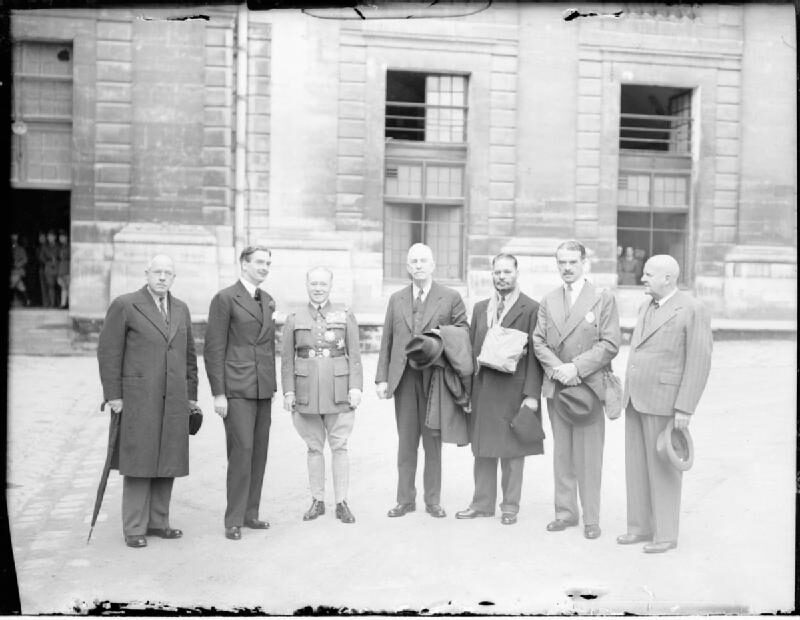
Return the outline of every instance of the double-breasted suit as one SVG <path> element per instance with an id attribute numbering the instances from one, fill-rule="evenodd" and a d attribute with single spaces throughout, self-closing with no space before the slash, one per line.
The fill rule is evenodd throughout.
<path id="1" fill-rule="evenodd" d="M 682 473 L 657 455 L 656 444 L 658 436 L 677 412 L 693 415 L 705 387 L 710 370 L 713 343 L 709 316 L 700 302 L 684 292 L 677 291 L 659 306 L 654 302 L 647 302 L 641 306 L 632 338 L 624 386 L 623 405 L 626 409 L 626 477 L 628 533 L 643 536 L 652 535 L 654 542 L 676 542 L 678 534 Z"/>
<path id="2" fill-rule="evenodd" d="M 350 405 L 350 389 L 363 390 L 363 371 L 360 353 L 359 328 L 355 317 L 349 308 L 327 301 L 319 308 L 311 303 L 287 317 L 283 330 L 281 364 L 282 387 L 284 394 L 294 392 L 293 424 L 307 445 L 307 459 L 312 499 L 324 502 L 325 478 L 324 446 L 326 435 L 331 449 L 335 500 L 337 504 L 346 501 L 349 482 L 349 465 L 347 443 L 353 428 L 355 415 Z"/>
<path id="3" fill-rule="evenodd" d="M 539 399 L 542 385 L 542 369 L 530 342 L 537 320 L 539 304 L 521 292 L 516 301 L 501 317 L 500 326 L 521 331 L 529 335 L 529 342 L 525 352 L 518 362 L 515 373 L 506 373 L 485 366 L 479 367 L 477 361 L 489 328 L 487 313 L 489 299 L 481 301 L 474 306 L 470 329 L 470 339 L 476 367 L 476 376 L 473 382 L 472 407 L 470 418 L 470 440 L 475 461 L 474 466 L 475 491 L 470 508 L 479 512 L 494 513 L 496 502 L 497 480 L 497 461 L 501 460 L 503 501 L 500 508 L 503 513 L 518 513 L 525 455 L 543 454 L 543 444 L 541 440 L 531 443 L 521 443 L 509 425 L 525 398 Z M 541 412 L 537 409 L 535 414 L 541 426 Z"/>
<path id="4" fill-rule="evenodd" d="M 241 526 L 245 520 L 257 520 L 268 449 L 272 398 L 276 388 L 275 352 L 274 301 L 266 291 L 260 289 L 260 302 L 256 301 L 241 281 L 218 292 L 211 301 L 205 338 L 204 361 L 213 396 L 224 395 L 228 398 L 228 410 L 224 421 L 228 459 L 227 480 L 227 506 L 225 516 L 225 527 Z"/>
<path id="5" fill-rule="evenodd" d="M 468 324 L 464 303 L 458 292 L 433 281 L 418 312 L 414 313 L 414 285 L 410 285 L 393 294 L 389 300 L 385 318 L 375 381 L 377 383 L 388 382 L 387 397 L 394 396 L 396 419 L 399 439 L 398 452 L 398 478 L 397 501 L 400 505 L 414 503 L 416 494 L 415 481 L 419 441 L 421 435 L 425 457 L 425 462 L 423 479 L 426 505 L 439 505 L 441 485 L 441 438 L 425 426 L 427 396 L 423 388 L 422 372 L 408 366 L 405 349 L 412 337 L 430 329 L 445 325 L 453 325 L 467 328 Z"/>
<path id="6" fill-rule="evenodd" d="M 541 363 L 545 374 L 542 395 L 548 398 L 548 409 L 553 432 L 555 495 L 555 518 L 576 523 L 578 519 L 577 493 L 579 490 L 585 526 L 599 524 L 600 494 L 605 424 L 602 405 L 605 395 L 603 372 L 617 354 L 621 336 L 615 297 L 608 291 L 601 291 L 585 280 L 581 291 L 571 308 L 567 307 L 564 286 L 558 287 L 543 298 L 533 336 L 535 354 Z M 566 412 L 559 412 L 559 404 L 555 398 L 558 387 L 553 377 L 554 368 L 566 363 L 572 363 L 576 366 L 580 380 L 590 388 L 595 398 L 588 424 L 572 425 Z"/>
<path id="7" fill-rule="evenodd" d="M 123 529 L 126 536 L 144 535 L 148 528 L 165 529 L 169 527 L 169 502 L 174 478 L 189 475 L 189 401 L 197 398 L 197 364 L 189 310 L 185 303 L 167 293 L 168 325 L 164 319 L 146 285 L 140 290 L 116 298 L 109 307 L 99 338 L 97 353 L 101 381 L 105 400 L 123 399 L 118 440 L 112 464 L 125 477 L 123 491 Z"/>

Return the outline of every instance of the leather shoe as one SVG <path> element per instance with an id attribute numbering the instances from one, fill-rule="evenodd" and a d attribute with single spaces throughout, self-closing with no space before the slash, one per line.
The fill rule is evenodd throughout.
<path id="1" fill-rule="evenodd" d="M 648 534 L 633 534 L 628 533 L 618 536 L 616 540 L 618 544 L 624 545 L 628 545 L 643 542 L 648 542 L 652 541 L 652 535 Z"/>
<path id="2" fill-rule="evenodd" d="M 432 516 L 436 518 L 441 518 L 446 517 L 446 514 L 442 507 L 438 504 L 431 505 L 426 505 L 426 512 Z"/>
<path id="3" fill-rule="evenodd" d="M 340 520 L 344 523 L 350 524 L 355 522 L 355 518 L 345 500 L 344 501 L 336 504 L 336 518 Z"/>
<path id="4" fill-rule="evenodd" d="M 398 503 L 394 508 L 390 509 L 387 513 L 389 517 L 400 517 L 410 512 L 414 512 L 416 509 L 416 505 L 413 503 Z"/>
<path id="5" fill-rule="evenodd" d="M 508 525 L 517 523 L 517 515 L 513 513 L 503 513 L 501 517 L 501 524 Z"/>
<path id="6" fill-rule="evenodd" d="M 256 519 L 245 519 L 243 526 L 252 529 L 268 529 L 270 526 L 268 522 Z"/>
<path id="7" fill-rule="evenodd" d="M 303 516 L 303 521 L 309 521 L 315 519 L 319 516 L 325 514 L 325 505 L 323 501 L 313 499 L 310 507 Z"/>
<path id="8" fill-rule="evenodd" d="M 241 540 L 241 531 L 240 526 L 233 526 L 231 527 L 225 528 L 225 534 L 226 538 L 233 540 Z"/>
<path id="9" fill-rule="evenodd" d="M 133 548 L 142 548 L 147 546 L 147 541 L 144 535 L 126 535 L 125 538 L 126 545 Z"/>
<path id="10" fill-rule="evenodd" d="M 182 537 L 183 533 L 180 529 L 175 529 L 167 527 L 168 528 L 148 528 L 146 532 L 147 535 L 151 535 L 166 539 L 176 539 Z"/>
<path id="11" fill-rule="evenodd" d="M 601 530 L 599 526 L 595 524 L 596 525 L 585 525 L 584 530 L 584 534 L 585 538 L 590 539 L 594 539 L 599 538 L 601 534 Z"/>
<path id="12" fill-rule="evenodd" d="M 455 519 L 472 519 L 480 517 L 491 517 L 495 514 L 487 512 L 475 510 L 470 508 L 460 511 L 455 514 Z"/>
<path id="13" fill-rule="evenodd" d="M 677 547 L 677 541 L 665 541 L 663 542 L 654 542 L 648 543 L 644 545 L 643 550 L 646 553 L 663 553 L 669 550 Z"/>
<path id="14" fill-rule="evenodd" d="M 551 532 L 560 531 L 564 530 L 568 527 L 574 527 L 578 525 L 578 521 L 570 521 L 559 519 L 555 519 L 555 520 L 547 524 L 546 529 Z"/>

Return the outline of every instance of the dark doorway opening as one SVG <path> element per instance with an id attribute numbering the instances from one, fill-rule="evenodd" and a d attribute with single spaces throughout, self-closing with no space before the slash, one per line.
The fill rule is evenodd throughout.
<path id="1" fill-rule="evenodd" d="M 12 269 L 18 276 L 11 281 L 10 301 L 12 305 L 30 307 L 68 307 L 68 296 L 70 276 L 70 190 L 12 189 L 10 193 L 11 203 L 11 236 L 16 235 L 16 247 L 12 244 Z"/>

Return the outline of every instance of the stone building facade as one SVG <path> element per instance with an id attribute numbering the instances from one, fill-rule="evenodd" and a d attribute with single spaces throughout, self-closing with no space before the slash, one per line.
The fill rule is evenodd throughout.
<path id="1" fill-rule="evenodd" d="M 636 3 L 591 5 L 597 15 L 569 18 L 563 5 L 500 5 L 472 15 L 446 15 L 424 19 L 353 19 L 350 11 L 250 11 L 243 7 L 202 7 L 202 18 L 179 20 L 188 10 L 172 8 L 16 11 L 11 19 L 15 66 L 15 168 L 12 187 L 68 190 L 72 251 L 71 316 L 78 322 L 102 317 L 111 298 L 140 284 L 147 256 L 164 251 L 175 257 L 179 273 L 174 289 L 202 322 L 213 292 L 238 276 L 236 256 L 245 243 L 264 242 L 273 249 L 273 268 L 266 285 L 285 312 L 305 301 L 302 276 L 311 265 L 326 264 L 335 271 L 335 296 L 351 304 L 364 322 L 380 322 L 387 297 L 405 283 L 404 252 L 410 243 L 423 240 L 435 249 L 439 278 L 458 288 L 471 305 L 490 291 L 489 261 L 500 250 L 519 256 L 523 290 L 537 298 L 557 283 L 552 254 L 559 240 L 576 236 L 590 248 L 593 280 L 616 289 L 624 316 L 632 317 L 643 293 L 619 272 L 618 254 L 629 246 L 634 259 L 669 251 L 682 263 L 682 284 L 707 302 L 717 317 L 792 318 L 796 308 L 796 191 L 795 38 L 792 5 L 712 5 L 671 7 Z M 50 82 L 72 93 L 71 105 L 43 123 L 39 107 Z M 44 59 L 69 55 L 70 75 L 56 75 Z M 45 144 L 67 131 L 70 149 L 35 150 Z M 47 160 L 61 165 L 49 177 L 32 163 Z"/>

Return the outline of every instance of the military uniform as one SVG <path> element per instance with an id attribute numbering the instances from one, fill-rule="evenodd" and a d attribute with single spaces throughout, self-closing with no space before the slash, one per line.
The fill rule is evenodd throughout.
<path id="1" fill-rule="evenodd" d="M 313 500 L 324 502 L 325 467 L 323 451 L 326 433 L 331 450 L 335 498 L 337 505 L 346 500 L 349 478 L 347 443 L 354 421 L 354 412 L 349 403 L 349 389 L 362 389 L 363 375 L 360 355 L 358 325 L 352 312 L 344 306 L 332 304 L 328 301 L 320 308 L 310 303 L 303 309 L 287 317 L 283 332 L 281 364 L 282 387 L 285 395 L 294 392 L 293 424 L 308 446 L 309 479 Z"/>

